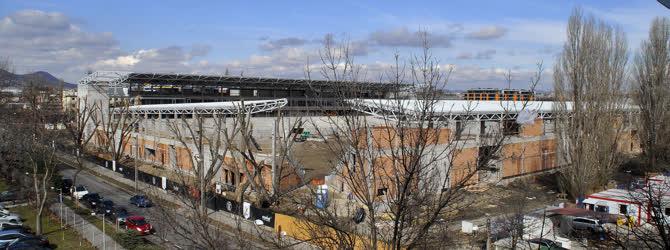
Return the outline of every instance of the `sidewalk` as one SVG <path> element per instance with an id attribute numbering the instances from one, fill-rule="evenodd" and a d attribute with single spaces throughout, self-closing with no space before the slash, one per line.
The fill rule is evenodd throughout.
<path id="1" fill-rule="evenodd" d="M 233 228 L 237 228 L 239 223 L 240 230 L 248 234 L 255 235 L 261 234 L 265 236 L 269 236 L 276 235 L 273 228 L 255 225 L 253 221 L 248 220 L 236 215 L 222 211 L 209 210 L 211 218 L 216 221 Z M 84 167 L 89 170 L 122 183 L 131 187 L 135 187 L 135 182 L 132 180 L 124 178 L 122 175 L 90 161 L 82 158 Z M 162 189 L 150 185 L 143 182 L 138 182 L 138 189 L 150 194 L 154 195 L 163 200 L 176 204 L 180 204 L 179 200 L 172 194 Z M 296 244 L 291 249 L 316 249 L 316 248 L 306 243 L 299 244 L 299 241 L 291 239 L 285 239 L 291 244 Z M 61 152 L 57 152 L 61 158 L 70 162 L 75 162 L 74 156 Z M 132 194 L 133 190 L 126 190 L 128 192 Z"/>
<path id="2" fill-rule="evenodd" d="M 61 216 L 63 222 L 66 227 L 73 227 L 82 236 L 94 246 L 98 249 L 108 250 L 113 249 L 125 249 L 112 238 L 106 235 L 94 225 L 90 223 L 77 214 L 69 207 L 60 203 L 56 203 L 51 205 L 49 209 L 55 214 Z"/>

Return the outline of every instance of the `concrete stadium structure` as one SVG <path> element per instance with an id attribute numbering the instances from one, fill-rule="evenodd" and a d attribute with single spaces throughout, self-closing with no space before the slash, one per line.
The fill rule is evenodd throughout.
<path id="1" fill-rule="evenodd" d="M 411 108 L 417 101 L 405 100 L 409 109 L 401 111 L 392 109 L 387 98 L 403 90 L 379 83 L 346 83 L 346 86 L 359 85 L 366 91 L 355 96 L 338 96 L 337 89 L 345 84 L 338 82 L 225 76 L 116 72 L 95 72 L 80 80 L 78 94 L 83 105 L 101 104 L 103 112 L 124 113 L 141 118 L 137 127 L 130 135 L 127 145 L 123 145 L 123 153 L 159 170 L 168 172 L 176 169 L 188 173 L 193 167 L 194 159 L 189 159 L 192 148 L 181 146 L 169 129 L 169 124 L 177 119 L 198 114 L 231 116 L 242 110 L 252 115 L 254 126 L 253 134 L 259 145 L 258 156 L 269 161 L 274 122 L 278 109 L 287 112 L 280 123 L 289 124 L 299 123 L 302 130 L 315 134 L 338 122 L 338 112 L 357 112 L 363 116 L 368 116 L 372 126 L 371 137 L 378 136 L 387 128 L 381 127 L 383 118 L 400 119 L 412 119 Z M 444 169 L 445 172 L 456 171 L 459 165 L 476 164 L 481 146 L 481 136 L 486 134 L 488 129 L 503 127 L 509 139 L 505 141 L 499 157 L 491 167 L 494 171 L 488 171 L 477 176 L 473 182 L 498 183 L 519 177 L 553 170 L 561 165 L 556 156 L 555 136 L 552 123 L 554 112 L 552 102 L 528 101 L 523 108 L 515 101 L 492 101 L 446 100 L 437 103 L 438 119 L 451 122 L 444 132 L 447 137 L 453 137 L 457 127 L 464 127 L 459 137 L 465 145 L 461 151 L 454 169 Z M 294 188 L 316 179 L 322 184 L 324 180 L 337 191 L 346 193 L 342 181 L 332 174 L 331 166 L 322 161 L 305 160 L 302 164 L 308 166 L 304 169 L 290 169 L 292 174 L 285 188 Z M 243 181 L 245 176 L 232 176 L 238 166 L 226 165 L 217 176 L 218 182 L 233 189 Z M 626 134 L 622 137 L 621 150 L 627 152 L 639 151 L 635 130 L 627 124 Z M 531 111 L 531 122 L 519 125 L 516 121 L 522 110 Z M 100 146 L 107 140 L 97 135 L 94 144 Z M 268 182 L 273 173 L 268 172 L 261 175 Z M 456 174 L 449 177 L 443 172 L 439 178 L 459 178 Z M 204 127 L 210 130 L 215 128 L 210 120 Z M 309 153 L 309 147 L 303 147 L 299 153 Z M 506 126 L 493 126 L 504 122 Z M 339 105 L 343 100 L 348 105 Z M 204 162 L 213 160 L 205 157 Z M 130 107 L 121 108 L 125 104 Z"/>

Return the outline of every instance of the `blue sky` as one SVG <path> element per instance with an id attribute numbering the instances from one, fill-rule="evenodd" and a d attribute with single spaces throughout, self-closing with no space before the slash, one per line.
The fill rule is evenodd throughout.
<path id="1" fill-rule="evenodd" d="M 455 67 L 450 86 L 456 89 L 472 87 L 504 87 L 502 72 L 511 69 L 515 79 L 514 86 L 525 86 L 537 62 L 543 62 L 545 67 L 544 88 L 550 86 L 551 68 L 565 36 L 564 27 L 573 8 L 579 6 L 587 12 L 621 27 L 627 33 L 632 53 L 646 34 L 649 24 L 654 16 L 668 16 L 670 12 L 653 0 L 625 1 L 520 1 L 387 1 L 383 2 L 341 1 L 330 3 L 319 1 L 205 1 L 76 1 L 2 0 L 0 8 L 0 57 L 10 57 L 19 73 L 40 70 L 48 71 L 71 82 L 78 80 L 86 70 L 117 70 L 221 74 L 227 69 L 234 74 L 254 75 L 274 77 L 302 77 L 305 64 L 318 60 L 318 51 L 325 36 L 332 33 L 336 41 L 346 40 L 355 48 L 356 62 L 364 66 L 371 76 L 384 71 L 392 61 L 392 54 L 397 51 L 406 59 L 418 50 L 416 33 L 423 30 L 429 34 L 434 53 L 441 63 Z"/>

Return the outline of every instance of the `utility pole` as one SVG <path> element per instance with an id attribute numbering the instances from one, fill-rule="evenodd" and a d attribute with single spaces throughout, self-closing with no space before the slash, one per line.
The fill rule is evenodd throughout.
<path id="1" fill-rule="evenodd" d="M 271 148 L 272 152 L 271 151 L 272 155 L 271 161 L 272 165 L 272 171 L 271 175 L 272 181 L 272 194 L 275 195 L 275 190 L 277 190 L 276 186 L 277 184 L 277 179 L 276 181 L 277 175 L 276 152 L 277 128 L 277 119 L 274 119 L 272 126 L 272 144 Z"/>
<path id="2" fill-rule="evenodd" d="M 106 250 L 106 239 L 105 224 L 106 224 L 105 219 L 105 215 L 103 212 L 102 218 L 103 236 L 103 240 L 102 238 L 103 244 L 103 250 Z"/>
<path id="3" fill-rule="evenodd" d="M 59 215 L 61 229 L 62 233 L 62 240 L 64 240 L 64 230 L 65 232 L 63 225 L 63 208 L 62 203 L 63 205 L 63 201 L 62 186 L 59 190 L 59 201 L 60 217 Z"/>
<path id="4" fill-rule="evenodd" d="M 204 156 L 202 156 L 198 154 L 197 154 L 195 155 L 194 155 L 196 162 L 197 166 L 196 166 L 198 173 L 197 177 L 199 186 L 198 187 L 199 191 L 198 192 L 200 197 L 199 198 L 199 202 L 201 211 L 205 212 L 206 210 L 206 201 L 205 197 L 206 193 L 206 187 L 204 169 Z"/>
<path id="5" fill-rule="evenodd" d="M 487 221 L 486 219 L 487 227 L 487 231 L 486 248 L 487 250 L 491 250 L 492 249 L 491 234 L 491 220 L 487 213 Z"/>
<path id="6" fill-rule="evenodd" d="M 135 139 L 136 144 L 135 148 L 136 148 L 135 152 L 134 163 L 134 173 L 135 189 L 135 193 L 138 194 L 138 163 L 137 159 L 139 156 L 139 127 L 137 132 L 136 130 L 136 141 Z"/>

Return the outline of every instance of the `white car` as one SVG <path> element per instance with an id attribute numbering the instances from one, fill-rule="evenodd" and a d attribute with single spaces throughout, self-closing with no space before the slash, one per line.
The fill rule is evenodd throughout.
<path id="1" fill-rule="evenodd" d="M 0 212 L 0 223 L 10 223 L 14 224 L 22 222 L 22 220 L 18 214 L 8 213 Z"/>
<path id="2" fill-rule="evenodd" d="M 72 192 L 73 197 L 77 198 L 75 199 L 80 199 L 85 195 L 89 193 L 89 192 L 85 186 L 81 185 L 80 185 L 75 188 L 74 189 Z"/>

